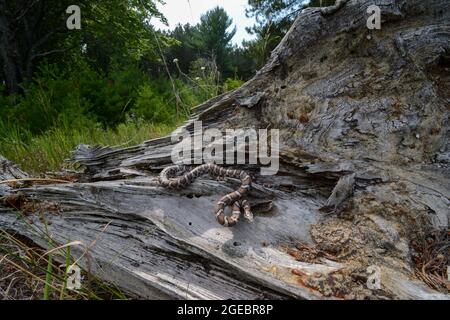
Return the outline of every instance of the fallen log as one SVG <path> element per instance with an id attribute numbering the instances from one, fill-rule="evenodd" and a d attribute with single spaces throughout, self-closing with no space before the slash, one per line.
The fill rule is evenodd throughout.
<path id="1" fill-rule="evenodd" d="M 195 108 L 192 118 L 180 128 L 194 134 L 194 121 L 202 121 L 204 127 L 220 129 L 271 128 L 280 130 L 280 168 L 276 176 L 262 176 L 258 165 L 241 166 L 253 176 L 254 182 L 250 197 L 255 213 L 255 223 L 240 222 L 235 228 L 222 228 L 214 219 L 212 209 L 220 196 L 237 189 L 239 180 L 214 181 L 206 177 L 179 191 L 163 189 L 156 178 L 163 168 L 172 164 L 171 153 L 175 144 L 169 136 L 128 148 L 119 148 L 81 145 L 74 152 L 72 160 L 84 169 L 76 182 L 64 184 L 0 185 L 0 228 L 28 237 L 44 247 L 49 244 L 34 232 L 43 227 L 42 214 L 52 239 L 61 244 L 79 240 L 89 246 L 89 259 L 79 261 L 94 274 L 117 285 L 136 297 L 162 299 L 307 299 L 344 298 L 447 299 L 446 287 L 432 288 L 415 275 L 413 240 L 425 238 L 432 230 L 447 230 L 449 218 L 449 126 L 448 122 L 450 5 L 446 0 L 341 1 L 331 9 L 310 8 L 302 11 L 289 32 L 273 53 L 267 65 L 251 80 L 235 91 L 214 98 Z M 22 214 L 20 207 L 11 210 L 8 199 L 19 196 L 42 205 L 41 214 Z M 382 30 L 370 30 L 366 27 L 367 7 L 374 4 L 382 9 Z M 0 181 L 27 177 L 9 162 L 1 160 Z M 369 269 L 377 272 L 380 287 L 368 285 L 374 274 Z M 73 254 L 79 257 L 85 251 L 74 247 Z M 49 210 L 48 204 L 56 204 L 56 210 Z"/>

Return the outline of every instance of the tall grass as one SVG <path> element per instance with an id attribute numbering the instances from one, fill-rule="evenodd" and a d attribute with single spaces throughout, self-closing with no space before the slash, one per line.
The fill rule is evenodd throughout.
<path id="1" fill-rule="evenodd" d="M 98 145 L 114 145 L 129 146 L 170 133 L 179 124 L 190 115 L 191 108 L 220 93 L 240 86 L 243 81 L 236 79 L 227 79 L 224 84 L 219 83 L 217 66 L 204 60 L 197 62 L 196 69 L 192 71 L 192 77 L 180 72 L 179 78 L 174 78 L 174 84 L 162 77 L 152 79 L 134 67 L 122 70 L 116 70 L 107 76 L 98 73 L 86 67 L 79 72 L 62 72 L 54 65 L 43 65 L 34 81 L 24 85 L 24 95 L 4 95 L 4 89 L 0 84 L 0 154 L 19 165 L 22 169 L 32 174 L 39 174 L 60 169 L 66 159 L 70 157 L 70 152 L 79 144 Z"/>
<path id="2" fill-rule="evenodd" d="M 82 277 L 86 279 L 79 290 L 67 290 L 67 269 L 77 261 L 70 253 L 70 247 L 77 244 L 75 241 L 64 246 L 54 247 L 58 245 L 52 241 L 53 250 L 45 252 L 44 250 L 28 240 L 16 237 L 0 229 L 0 299 L 10 300 L 37 300 L 41 299 L 48 300 L 99 300 L 108 299 L 125 300 L 129 298 L 115 286 L 104 282 L 86 270 L 81 269 Z M 44 240 L 50 239 L 49 235 L 43 230 L 38 230 L 30 224 L 30 229 Z M 62 263 L 65 259 L 65 264 L 59 265 L 58 260 Z"/>
<path id="3" fill-rule="evenodd" d="M 115 128 L 104 129 L 100 125 L 88 120 L 83 123 L 77 123 L 75 124 L 65 121 L 40 135 L 33 135 L 30 131 L 14 124 L 8 124 L 0 120 L 0 154 L 17 164 L 21 169 L 32 174 L 37 174 L 60 169 L 66 159 L 68 159 L 72 150 L 79 144 L 114 146 L 118 145 L 127 146 L 140 143 L 147 140 L 162 136 L 171 132 L 175 125 L 173 124 L 154 124 L 141 120 L 128 120 L 124 123 L 120 124 Z"/>

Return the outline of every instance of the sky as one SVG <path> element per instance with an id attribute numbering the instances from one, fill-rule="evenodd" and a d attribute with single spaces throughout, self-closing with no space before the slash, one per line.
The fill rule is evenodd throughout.
<path id="1" fill-rule="evenodd" d="M 200 15 L 217 6 L 223 7 L 233 20 L 233 24 L 238 28 L 236 34 L 232 40 L 233 43 L 240 45 L 244 39 L 248 40 L 253 38 L 253 36 L 248 34 L 244 28 L 254 25 L 255 19 L 245 17 L 245 9 L 247 6 L 247 0 L 164 0 L 165 5 L 158 4 L 158 9 L 162 12 L 168 21 L 169 27 L 166 26 L 158 20 L 154 19 L 153 18 L 152 23 L 157 29 L 170 30 L 174 29 L 178 23 L 184 24 L 189 23 L 193 25 L 197 24 L 200 20 Z"/>

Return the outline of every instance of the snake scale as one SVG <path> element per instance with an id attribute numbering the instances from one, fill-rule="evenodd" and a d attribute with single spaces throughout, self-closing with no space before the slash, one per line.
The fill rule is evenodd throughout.
<path id="1" fill-rule="evenodd" d="M 205 174 L 217 177 L 227 177 L 241 179 L 241 185 L 239 189 L 222 197 L 215 206 L 214 213 L 219 224 L 225 227 L 232 227 L 236 225 L 240 218 L 242 209 L 244 212 L 244 217 L 249 221 L 253 221 L 253 216 L 249 202 L 243 198 L 250 190 L 252 181 L 251 176 L 244 171 L 228 169 L 223 168 L 214 164 L 203 164 L 191 170 L 187 167 L 182 165 L 176 165 L 165 168 L 160 174 L 159 179 L 161 186 L 170 189 L 182 189 L 193 183 L 199 177 Z M 225 216 L 225 207 L 230 206 L 232 210 L 232 216 Z"/>

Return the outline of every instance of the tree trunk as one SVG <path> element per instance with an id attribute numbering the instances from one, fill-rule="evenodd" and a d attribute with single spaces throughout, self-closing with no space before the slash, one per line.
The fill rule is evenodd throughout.
<path id="1" fill-rule="evenodd" d="M 18 187 L 16 183 L 0 186 L 0 194 L 6 199 L 19 196 L 40 203 L 52 237 L 61 244 L 76 240 L 93 245 L 89 250 L 89 262 L 82 260 L 94 274 L 117 285 L 136 296 L 150 298 L 227 299 L 292 298 L 307 299 L 340 298 L 401 298 L 405 299 L 448 298 L 446 288 L 426 281 L 428 274 L 417 270 L 417 244 L 433 230 L 446 230 L 449 218 L 449 127 L 448 122 L 450 5 L 448 1 L 391 0 L 343 1 L 331 9 L 308 8 L 301 13 L 287 35 L 273 53 L 267 65 L 251 80 L 237 90 L 214 98 L 196 108 L 193 117 L 182 127 L 193 132 L 193 121 L 200 120 L 207 128 L 280 128 L 280 172 L 275 176 L 261 176 L 257 165 L 243 166 L 255 177 L 250 199 L 255 211 L 255 223 L 240 222 L 235 228 L 222 228 L 213 218 L 212 209 L 218 198 L 236 188 L 235 180 L 215 181 L 205 176 L 181 191 L 167 190 L 159 186 L 156 178 L 161 169 L 170 164 L 172 145 L 170 137 L 149 141 L 135 147 L 121 148 L 78 146 L 72 159 L 86 169 L 75 183 Z M 46 243 L 29 228 L 29 221 L 36 227 L 42 227 L 38 214 L 22 215 L 9 211 L 5 204 L 0 210 L 0 227 L 28 237 L 45 247 Z M 369 30 L 366 26 L 367 8 L 374 3 L 380 6 L 382 14 L 382 30 Z M 0 170 L 0 179 L 23 178 L 24 174 L 4 160 Z M 379 275 L 381 287 L 372 287 L 369 282 Z M 48 210 L 48 203 L 57 203 L 59 210 Z M 439 261 L 449 261 L 449 255 L 446 249 Z M 84 250 L 73 248 L 73 253 L 80 256 Z M 380 271 L 373 274 L 366 270 L 370 267 Z"/>
<path id="2" fill-rule="evenodd" d="M 45 34 L 41 34 L 42 30 L 46 28 L 43 24 L 45 14 L 49 12 L 45 1 L 21 1 L 7 5 L 5 1 L 0 1 L 0 54 L 7 92 L 8 94 L 12 94 L 22 92 L 21 84 L 25 81 L 31 81 L 37 58 L 60 52 L 64 52 L 66 50 L 52 50 L 45 52 L 37 52 L 43 45 L 52 40 L 51 37 L 61 30 L 65 31 L 65 27 L 56 26 Z"/>
<path id="3" fill-rule="evenodd" d="M 5 78 L 6 89 L 9 94 L 17 93 L 20 91 L 19 84 L 21 80 L 20 72 L 17 66 L 18 66 L 17 48 L 14 43 L 14 39 L 12 39 L 10 27 L 8 23 L 4 14 L 0 14 L 0 52 L 1 60 L 3 63 L 3 71 Z"/>

